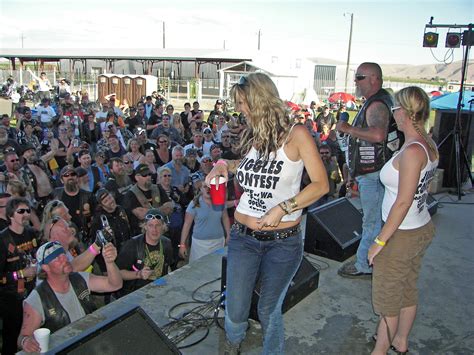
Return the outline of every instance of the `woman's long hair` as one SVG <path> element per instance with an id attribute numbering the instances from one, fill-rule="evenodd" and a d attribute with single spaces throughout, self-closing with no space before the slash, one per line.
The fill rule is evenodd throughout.
<path id="1" fill-rule="evenodd" d="M 395 95 L 395 100 L 408 114 L 417 133 L 423 138 L 437 158 L 439 157 L 438 151 L 435 143 L 428 135 L 425 128 L 425 125 L 429 118 L 430 112 L 430 99 L 424 90 L 415 86 L 410 86 L 398 91 Z"/>
<path id="2" fill-rule="evenodd" d="M 241 78 L 240 82 L 233 86 L 230 92 L 231 96 L 236 103 L 240 100 L 244 100 L 248 105 L 250 112 L 249 117 L 247 117 L 248 127 L 243 133 L 241 141 L 241 150 L 244 155 L 254 146 L 262 158 L 269 159 L 271 153 L 275 153 L 284 143 L 288 135 L 291 122 L 283 101 L 280 99 L 278 91 L 272 80 L 266 75 L 262 73 L 252 73 L 247 76 Z"/>

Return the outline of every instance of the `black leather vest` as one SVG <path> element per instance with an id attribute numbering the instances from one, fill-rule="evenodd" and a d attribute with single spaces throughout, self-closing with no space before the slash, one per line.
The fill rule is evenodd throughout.
<path id="1" fill-rule="evenodd" d="M 380 89 L 377 93 L 369 98 L 355 117 L 352 126 L 362 128 L 367 128 L 366 112 L 368 107 L 373 103 L 378 101 L 384 103 L 388 110 L 390 115 L 387 136 L 382 143 L 373 143 L 351 136 L 349 138 L 349 153 L 348 164 L 351 176 L 353 177 L 379 171 L 383 166 L 391 157 L 394 151 L 398 150 L 401 144 L 397 144 L 396 148 L 389 149 L 387 145 L 387 137 L 392 137 L 393 133 L 397 131 L 395 122 L 393 116 L 389 110 L 393 104 L 392 96 L 384 89 Z M 395 144 L 391 144 L 392 148 Z"/>
<path id="2" fill-rule="evenodd" d="M 47 328 L 54 332 L 71 323 L 69 315 L 60 303 L 48 282 L 45 279 L 36 289 L 40 297 L 44 313 L 45 319 L 43 327 Z M 87 283 L 81 275 L 77 273 L 70 273 L 69 278 L 72 287 L 81 305 L 84 310 L 85 314 L 89 314 L 96 310 L 94 303 L 90 299 L 90 291 L 87 286 Z"/>

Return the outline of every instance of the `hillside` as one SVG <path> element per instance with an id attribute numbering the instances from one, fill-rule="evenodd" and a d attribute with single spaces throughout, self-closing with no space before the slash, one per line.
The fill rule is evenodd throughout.
<path id="1" fill-rule="evenodd" d="M 381 64 L 384 75 L 385 76 L 400 78 L 423 79 L 428 79 L 435 78 L 444 79 L 448 81 L 460 81 L 461 77 L 462 61 L 458 61 L 450 64 L 411 65 L 403 64 Z M 474 83 L 474 61 L 470 60 L 468 64 L 468 69 L 466 77 L 466 82 L 470 83 Z"/>

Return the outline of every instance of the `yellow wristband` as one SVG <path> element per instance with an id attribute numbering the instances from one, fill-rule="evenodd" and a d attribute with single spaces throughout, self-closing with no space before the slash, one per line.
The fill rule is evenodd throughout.
<path id="1" fill-rule="evenodd" d="M 382 247 L 386 245 L 386 242 L 382 241 L 379 238 L 378 240 L 378 236 L 374 239 L 374 243 L 375 243 L 380 246 L 382 246 Z"/>

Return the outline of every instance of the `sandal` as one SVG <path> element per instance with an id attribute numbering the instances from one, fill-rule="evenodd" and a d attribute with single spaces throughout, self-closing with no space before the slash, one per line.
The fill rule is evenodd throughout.
<path id="1" fill-rule="evenodd" d="M 408 349 L 405 351 L 404 352 L 400 351 L 397 349 L 392 345 L 390 345 L 390 349 L 396 353 L 398 355 L 406 355 L 409 351 Z"/>
<path id="2" fill-rule="evenodd" d="M 406 355 L 409 351 L 408 349 L 405 351 L 404 352 L 400 351 L 397 349 L 392 345 L 390 345 L 390 350 L 394 351 L 397 355 Z M 377 334 L 374 334 L 371 338 L 373 342 L 376 342 L 377 340 Z"/>

